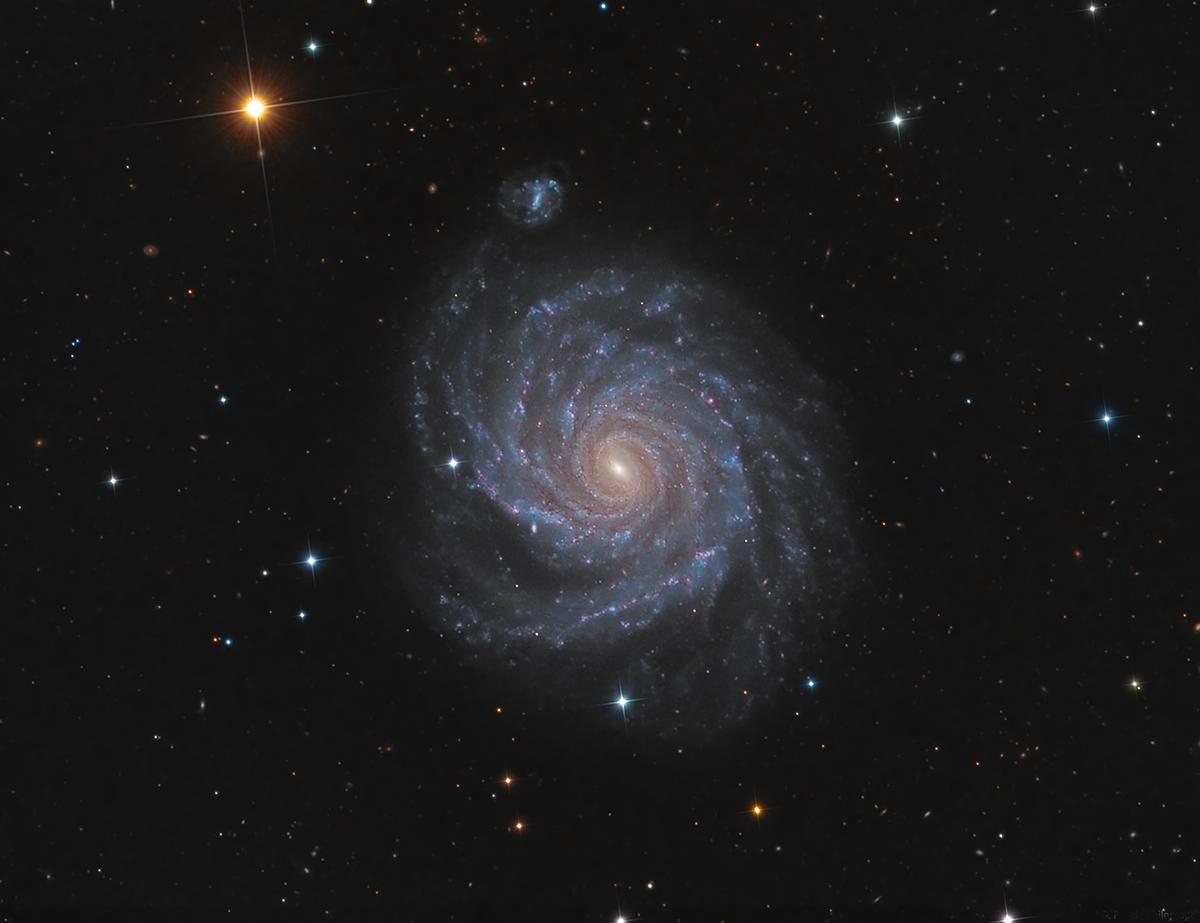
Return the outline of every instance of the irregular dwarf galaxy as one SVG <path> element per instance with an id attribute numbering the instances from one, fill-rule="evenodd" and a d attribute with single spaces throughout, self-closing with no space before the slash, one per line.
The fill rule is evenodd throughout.
<path id="1" fill-rule="evenodd" d="M 534 228 L 546 225 L 557 216 L 564 203 L 567 181 L 565 171 L 560 165 L 552 164 L 527 169 L 510 177 L 501 185 L 497 199 L 498 206 L 506 218 L 521 227 Z"/>
<path id="2" fill-rule="evenodd" d="M 847 518 L 834 467 L 842 452 L 836 415 L 818 375 L 775 342 L 748 310 L 698 277 L 651 256 L 598 252 L 594 245 L 557 242 L 552 249 L 520 241 L 486 241 L 467 260 L 433 315 L 412 363 L 411 422 L 427 474 L 417 488 L 428 501 L 418 540 L 420 580 L 437 626 L 461 638 L 468 648 L 529 669 L 541 685 L 562 683 L 584 702 L 617 685 L 642 700 L 664 729 L 714 729 L 781 684 L 800 685 L 815 656 L 808 643 L 835 603 L 850 556 Z"/>

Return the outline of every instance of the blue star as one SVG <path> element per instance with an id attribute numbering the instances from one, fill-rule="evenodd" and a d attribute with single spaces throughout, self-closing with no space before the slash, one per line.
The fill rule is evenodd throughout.
<path id="1" fill-rule="evenodd" d="M 307 552 L 305 557 L 292 563 L 296 565 L 302 565 L 308 567 L 312 576 L 313 582 L 315 586 L 315 572 L 318 565 L 324 561 L 328 560 L 328 558 L 323 558 L 315 554 L 311 546 L 311 541 L 307 546 Z"/>
<path id="2" fill-rule="evenodd" d="M 643 700 L 640 698 L 628 697 L 619 683 L 618 685 L 618 698 L 605 704 L 617 707 L 620 711 L 627 730 L 628 728 L 628 709 L 634 703 Z"/>
<path id="3" fill-rule="evenodd" d="M 1107 431 L 1112 429 L 1117 421 L 1125 416 L 1114 413 L 1106 404 L 1102 406 L 1101 414 L 1096 418 L 1094 422 L 1101 424 Z"/>

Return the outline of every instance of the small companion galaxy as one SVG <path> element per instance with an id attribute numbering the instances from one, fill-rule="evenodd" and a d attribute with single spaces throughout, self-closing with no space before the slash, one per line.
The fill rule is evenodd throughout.
<path id="1" fill-rule="evenodd" d="M 528 228 L 542 227 L 554 219 L 563 205 L 567 180 L 560 165 L 530 168 L 509 178 L 501 186 L 497 200 L 498 206 L 505 217 L 517 225 Z"/>
<path id="2" fill-rule="evenodd" d="M 499 231 L 474 248 L 431 313 L 428 333 L 416 341 L 409 418 L 428 472 L 419 487 L 427 505 L 416 558 L 435 626 L 539 676 L 587 696 L 580 664 L 589 664 L 593 699 L 620 688 L 661 714 L 653 727 L 710 731 L 741 714 L 781 683 L 801 683 L 818 667 L 812 627 L 828 616 L 853 560 L 848 518 L 834 465 L 847 456 L 821 379 L 732 298 L 644 249 L 616 254 L 573 236 L 568 209 L 552 241 Z M 502 184 L 499 208 L 510 218 L 515 198 L 523 204 L 521 229 L 547 225 L 563 202 L 555 178 L 527 172 Z"/>
<path id="3" fill-rule="evenodd" d="M 1195 50 L 1200 14 L 1191 4 L 668 4 L 626 0 L 448 4 L 377 0 L 81 0 L 6 6 L 6 208 L 0 243 L 5 389 L 4 678 L 0 717 L 0 921 L 200 918 L 631 923 L 1184 921 L 1200 919 L 1200 663 L 1194 515 L 1197 291 Z"/>

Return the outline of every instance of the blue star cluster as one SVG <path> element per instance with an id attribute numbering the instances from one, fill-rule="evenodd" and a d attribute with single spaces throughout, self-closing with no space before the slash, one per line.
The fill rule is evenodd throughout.
<path id="1" fill-rule="evenodd" d="M 800 688 L 815 655 L 807 643 L 836 600 L 852 555 L 848 519 L 834 470 L 844 451 L 825 385 L 744 308 L 697 276 L 640 254 L 605 252 L 561 241 L 534 249 L 485 243 L 466 260 L 413 353 L 409 421 L 421 459 L 423 507 L 415 543 L 418 577 L 437 628 L 457 635 L 471 651 L 491 651 L 499 662 L 528 667 L 540 684 L 617 676 L 664 719 L 663 729 L 715 728 L 784 683 Z"/>

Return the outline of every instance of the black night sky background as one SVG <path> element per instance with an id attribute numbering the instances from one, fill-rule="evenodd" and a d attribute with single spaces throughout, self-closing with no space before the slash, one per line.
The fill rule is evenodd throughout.
<path id="1" fill-rule="evenodd" d="M 353 919 L 376 908 L 408 920 L 955 920 L 1184 919 L 1200 910 L 1196 557 L 1196 127 L 1194 4 L 806 4 L 261 2 L 234 1 L 21 3 L 2 12 L 6 142 L 2 362 L 9 450 L 4 474 L 5 692 L 0 704 L 0 911 L 14 921 L 38 910 L 147 909 L 254 917 L 273 907 Z M 580 671 L 578 694 L 539 693 L 536 670 L 518 682 L 436 626 L 406 580 L 406 561 L 426 550 L 407 525 L 429 475 L 405 448 L 406 350 L 457 259 L 496 222 L 496 194 L 505 177 L 547 162 L 562 165 L 568 191 L 557 235 L 579 228 L 701 270 L 821 375 L 847 444 L 834 473 L 856 543 L 844 599 L 805 634 L 811 689 L 800 685 L 704 740 L 663 739 L 652 698 L 623 715 L 607 703 L 617 690 Z M 263 169 L 247 100 L 247 49 L 262 116 Z"/>

